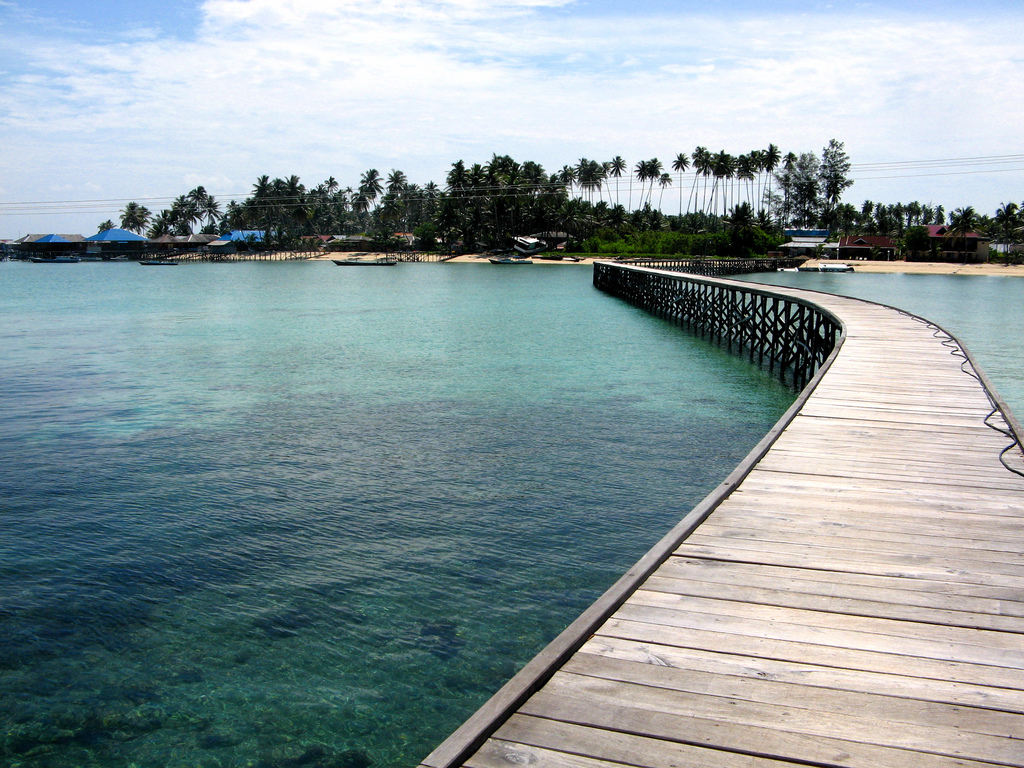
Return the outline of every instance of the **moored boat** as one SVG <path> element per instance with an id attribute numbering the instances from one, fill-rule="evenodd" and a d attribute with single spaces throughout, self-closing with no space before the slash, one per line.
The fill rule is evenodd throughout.
<path id="1" fill-rule="evenodd" d="M 382 257 L 374 259 L 353 258 L 338 260 L 332 260 L 335 265 L 342 266 L 393 266 L 398 263 L 398 259 L 391 257 Z"/>
<path id="2" fill-rule="evenodd" d="M 533 264 L 532 260 L 526 258 L 506 257 L 491 257 L 487 260 L 492 264 Z"/>
<path id="3" fill-rule="evenodd" d="M 63 256 L 58 257 L 32 257 L 31 260 L 34 263 L 78 263 L 82 260 L 77 257 Z"/>

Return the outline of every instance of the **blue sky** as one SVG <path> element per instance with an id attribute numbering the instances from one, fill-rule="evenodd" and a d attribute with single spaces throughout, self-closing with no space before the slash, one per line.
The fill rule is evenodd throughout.
<path id="1" fill-rule="evenodd" d="M 413 182 L 441 182 L 453 161 L 484 162 L 495 152 L 542 163 L 550 172 L 581 158 L 670 159 L 699 145 L 736 154 L 775 143 L 785 152 L 819 151 L 831 137 L 843 141 L 856 169 L 846 201 L 930 202 L 951 208 L 970 204 L 989 214 L 1004 200 L 1024 201 L 1024 44 L 1024 9 L 1008 2 L 974 2 L 967 11 L 948 3 L 689 2 L 573 0 L 109 0 L 97 3 L 0 0 L 0 237 L 51 231 L 88 233 L 134 198 L 154 208 L 200 184 L 222 198 L 245 195 L 258 175 L 298 175 L 311 186 L 333 175 L 346 187 L 368 168 L 403 170 Z M 873 166 L 960 158 L 1011 158 L 929 166 Z"/>

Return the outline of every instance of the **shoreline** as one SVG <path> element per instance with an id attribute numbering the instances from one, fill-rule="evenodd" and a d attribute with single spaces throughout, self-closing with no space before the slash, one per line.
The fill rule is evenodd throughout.
<path id="1" fill-rule="evenodd" d="M 940 262 L 873 261 L 817 260 L 813 259 L 806 262 L 809 267 L 821 263 L 828 264 L 843 263 L 850 264 L 856 273 L 897 274 L 965 275 L 1005 276 L 1024 277 L 1024 265 L 1007 265 L 988 263 L 967 264 Z"/>
<path id="2" fill-rule="evenodd" d="M 933 262 L 822 260 L 810 259 L 805 264 L 812 266 L 821 263 L 847 263 L 854 267 L 855 273 L 894 274 L 968 275 L 1024 277 L 1024 264 L 1016 265 L 1006 265 L 990 263 L 965 264 L 959 263 Z M 595 261 L 612 259 L 586 257 L 576 262 L 532 259 L 534 265 L 592 265 Z M 443 263 L 487 263 L 487 256 L 483 254 L 464 254 L 448 260 Z M 313 256 L 311 260 L 330 260 L 339 254 Z M 358 253 L 346 253 L 345 257 L 352 256 L 373 255 Z"/>

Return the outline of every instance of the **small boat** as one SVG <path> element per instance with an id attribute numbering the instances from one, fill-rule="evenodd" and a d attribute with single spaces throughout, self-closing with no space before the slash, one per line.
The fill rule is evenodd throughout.
<path id="1" fill-rule="evenodd" d="M 843 263 L 821 263 L 818 267 L 819 272 L 839 273 L 848 272 L 854 272 L 853 266 Z"/>
<path id="2" fill-rule="evenodd" d="M 34 263 L 79 263 L 82 259 L 75 257 L 32 257 L 31 260 Z"/>
<path id="3" fill-rule="evenodd" d="M 157 260 L 147 260 L 139 261 L 138 264 L 145 266 L 161 266 L 170 265 L 168 266 L 178 265 L 178 262 L 165 259 L 159 259 Z"/>
<path id="4" fill-rule="evenodd" d="M 393 266 L 399 262 L 396 258 L 382 257 L 374 259 L 353 258 L 340 260 L 332 260 L 335 265 L 342 266 Z"/>
<path id="5" fill-rule="evenodd" d="M 492 264 L 534 264 L 532 260 L 526 258 L 506 257 L 491 257 L 487 260 Z"/>

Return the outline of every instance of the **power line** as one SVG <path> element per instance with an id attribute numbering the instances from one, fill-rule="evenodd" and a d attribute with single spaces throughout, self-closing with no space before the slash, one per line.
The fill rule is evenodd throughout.
<path id="1" fill-rule="evenodd" d="M 854 180 L 884 180 L 1024 172 L 1024 154 L 997 155 L 921 160 L 906 160 L 851 164 L 850 178 Z M 0 216 L 47 215 L 66 215 L 74 213 L 115 214 L 131 202 L 155 208 L 172 206 L 179 196 L 0 202 Z M 500 185 L 470 185 L 443 192 L 446 200 L 463 201 L 500 195 L 519 196 L 526 194 L 541 194 L 576 188 L 583 192 L 587 190 L 576 183 L 570 184 L 557 181 L 528 184 Z M 249 209 L 265 209 L 298 204 L 308 198 L 301 196 L 285 196 L 263 197 L 253 201 L 251 192 L 221 193 L 214 197 L 242 200 Z M 628 194 L 650 190 L 652 184 L 636 179 L 630 174 L 623 180 L 607 176 L 595 190 L 607 188 L 610 195 L 613 180 L 618 191 Z M 440 196 L 427 195 L 420 187 L 413 196 L 406 194 L 401 198 L 407 202 L 439 202 Z M 747 182 L 733 177 L 717 177 L 716 182 L 719 188 L 733 189 Z M 691 170 L 681 174 L 682 185 L 702 176 Z M 347 197 L 350 203 L 358 197 L 354 189 Z M 327 199 L 335 198 L 336 193 L 326 195 Z M 675 172 L 669 176 L 677 178 L 681 175 Z M 716 178 L 712 174 L 704 178 Z"/>

